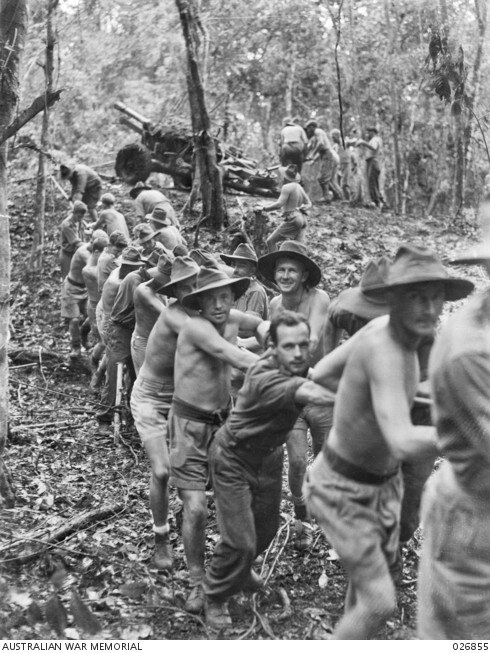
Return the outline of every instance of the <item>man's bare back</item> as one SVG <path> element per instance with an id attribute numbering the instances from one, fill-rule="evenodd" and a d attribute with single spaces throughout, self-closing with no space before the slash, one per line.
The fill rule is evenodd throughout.
<path id="1" fill-rule="evenodd" d="M 134 332 L 135 336 L 143 338 L 148 338 L 152 329 L 165 306 L 165 298 L 161 295 L 155 292 L 149 285 L 152 281 L 144 283 L 137 287 L 134 293 L 134 302 L 136 322 Z"/>
<path id="2" fill-rule="evenodd" d="M 173 375 L 175 355 L 177 346 L 177 339 L 180 331 L 185 322 L 189 319 L 189 315 L 179 302 L 175 301 L 164 309 L 160 314 L 149 336 L 146 352 L 145 361 L 139 373 L 146 378 L 151 380 L 160 381 L 164 379 L 173 382 Z"/>

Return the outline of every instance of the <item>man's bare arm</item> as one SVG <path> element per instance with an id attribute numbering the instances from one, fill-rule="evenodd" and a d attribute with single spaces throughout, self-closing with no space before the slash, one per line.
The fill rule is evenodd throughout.
<path id="1" fill-rule="evenodd" d="M 335 400 L 335 394 L 310 380 L 306 380 L 296 391 L 295 396 L 295 401 L 299 404 L 303 404 L 324 405 L 324 406 L 333 404 Z"/>
<path id="2" fill-rule="evenodd" d="M 218 359 L 244 371 L 254 362 L 260 357 L 247 350 L 237 348 L 220 335 L 211 323 L 204 319 L 198 318 L 192 318 L 187 327 L 187 331 L 189 339 L 197 349 L 201 349 L 213 357 Z"/>
<path id="3" fill-rule="evenodd" d="M 165 308 L 165 304 L 146 287 L 143 285 L 139 285 L 135 290 L 133 294 L 135 301 L 139 301 L 140 305 L 148 308 L 156 312 L 161 312 Z"/>
<path id="4" fill-rule="evenodd" d="M 316 350 L 323 332 L 324 326 L 330 300 L 328 295 L 318 292 L 314 298 L 308 320 L 310 327 L 310 345 L 313 352 Z"/>
<path id="5" fill-rule="evenodd" d="M 399 460 L 403 460 L 426 454 L 435 454 L 437 450 L 436 443 L 436 431 L 434 427 L 422 426 L 414 426 L 411 421 L 409 400 L 405 386 L 404 373 L 404 359 L 402 355 L 398 357 L 393 357 L 393 350 L 383 352 L 380 348 L 376 356 L 371 356 L 362 362 L 366 367 L 369 380 L 374 413 L 380 430 L 394 457 Z"/>
<path id="6" fill-rule="evenodd" d="M 334 392 L 336 392 L 347 361 L 349 357 L 365 334 L 372 329 L 380 328 L 388 322 L 389 316 L 385 315 L 375 319 L 370 322 L 345 342 L 321 359 L 313 369 L 309 376 L 310 379 Z"/>

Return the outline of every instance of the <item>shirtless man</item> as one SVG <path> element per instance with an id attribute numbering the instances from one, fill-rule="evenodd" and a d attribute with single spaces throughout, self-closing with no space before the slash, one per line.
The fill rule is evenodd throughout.
<path id="1" fill-rule="evenodd" d="M 109 244 L 101 254 L 97 263 L 97 276 L 98 290 L 102 292 L 105 283 L 112 271 L 119 266 L 118 260 L 122 252 L 129 244 L 128 238 L 121 232 L 116 230 L 112 232 L 109 238 Z"/>
<path id="2" fill-rule="evenodd" d="M 196 613 L 204 608 L 204 592 L 202 584 L 204 577 L 205 534 L 207 508 L 205 491 L 208 480 L 208 448 L 216 431 L 226 418 L 230 409 L 231 365 L 244 370 L 257 359 L 257 355 L 233 345 L 240 328 L 250 328 L 262 343 L 269 324 L 254 316 L 231 309 L 234 300 L 238 299 L 248 287 L 250 280 L 246 278 L 233 279 L 219 269 L 202 267 L 197 278 L 197 289 L 183 298 L 182 303 L 186 309 L 197 310 L 200 314 L 186 321 L 179 334 L 175 362 L 175 392 L 169 417 L 171 482 L 178 489 L 183 502 L 183 542 L 188 567 L 191 590 L 186 603 L 186 610 Z"/>
<path id="3" fill-rule="evenodd" d="M 321 270 L 307 255 L 305 247 L 295 241 L 284 241 L 278 251 L 261 257 L 258 262 L 258 269 L 264 277 L 276 283 L 282 293 L 271 300 L 270 307 L 272 319 L 284 309 L 300 313 L 307 319 L 310 327 L 310 342 L 311 364 L 315 365 L 323 355 L 322 339 L 329 302 L 329 298 L 326 292 L 316 288 L 321 279 Z M 296 532 L 295 545 L 298 550 L 308 549 L 312 542 L 313 532 L 307 517 L 306 505 L 302 490 L 304 476 L 306 471 L 308 446 L 307 431 L 310 429 L 314 457 L 320 452 L 329 427 L 328 416 L 324 408 L 308 404 L 301 413 L 286 441 L 289 467 L 288 471 L 289 485 L 292 496 L 296 521 Z"/>
<path id="4" fill-rule="evenodd" d="M 369 293 L 376 297 L 385 297 L 389 305 L 389 316 L 379 317 L 318 363 L 310 375 L 311 379 L 337 393 L 332 432 L 309 471 L 305 483 L 305 491 L 310 512 L 320 525 L 339 556 L 349 578 L 344 614 L 332 634 L 337 639 L 367 639 L 374 636 L 396 608 L 395 590 L 390 571 L 397 561 L 400 512 L 403 490 L 400 462 L 404 459 L 435 454 L 436 444 L 434 427 L 413 425 L 410 419 L 410 409 L 416 393 L 419 380 L 417 349 L 422 338 L 432 335 L 445 300 L 456 300 L 466 296 L 474 288 L 471 282 L 451 277 L 434 254 L 426 249 L 405 245 L 398 250 L 384 286 Z"/>
<path id="5" fill-rule="evenodd" d="M 82 269 L 86 264 L 90 255 L 89 243 L 80 244 L 80 245 L 75 251 L 71 260 L 69 271 L 63 282 L 61 294 L 61 314 L 68 326 L 71 344 L 71 349 L 69 355 L 72 359 L 80 356 L 81 335 L 80 332 L 80 320 L 86 316 L 87 296 L 87 291 L 82 273 Z"/>
<path id="6" fill-rule="evenodd" d="M 82 202 L 78 200 L 74 202 L 72 210 L 68 217 L 63 220 L 60 226 L 60 260 L 61 278 L 64 279 L 69 272 L 70 268 L 71 260 L 77 248 L 83 244 L 83 221 L 87 211 L 87 206 Z"/>
<path id="7" fill-rule="evenodd" d="M 157 205 L 164 207 L 167 215 L 173 224 L 179 227 L 179 223 L 174 210 L 168 198 L 164 194 L 145 183 L 140 181 L 128 193 L 135 202 L 135 207 L 137 218 L 143 220 L 147 214 L 150 214 Z"/>
<path id="8" fill-rule="evenodd" d="M 157 205 L 150 214 L 147 215 L 146 218 L 151 227 L 155 230 L 155 239 L 159 242 L 167 249 L 171 251 L 177 246 L 186 245 L 186 241 L 182 236 L 179 230 L 168 215 L 165 206 L 161 205 Z"/>
<path id="9" fill-rule="evenodd" d="M 160 292 L 161 287 L 170 281 L 170 276 L 172 264 L 164 253 L 159 259 L 157 266 L 147 270 L 150 280 L 139 285 L 135 290 L 133 296 L 135 315 L 135 327 L 131 339 L 131 354 L 136 375 L 137 376 L 143 364 L 149 335 L 160 314 L 167 304 L 166 299 Z"/>
<path id="10" fill-rule="evenodd" d="M 103 208 L 96 222 L 95 222 L 90 225 L 94 230 L 99 229 L 104 229 L 109 237 L 115 230 L 122 232 L 129 241 L 129 230 L 124 215 L 115 209 L 115 196 L 111 193 L 104 193 L 100 199 Z"/>
<path id="11" fill-rule="evenodd" d="M 278 209 L 282 209 L 283 221 L 267 239 L 266 241 L 269 252 L 277 251 L 278 243 L 285 240 L 296 240 L 300 242 L 304 242 L 306 236 L 307 216 L 306 212 L 312 205 L 311 201 L 300 184 L 300 176 L 296 165 L 289 165 L 284 172 L 284 180 L 280 195 L 277 201 L 271 204 L 260 207 L 266 212 Z"/>
<path id="12" fill-rule="evenodd" d="M 87 307 L 87 314 L 91 332 L 95 342 L 90 355 L 90 364 L 92 369 L 93 375 L 91 382 L 91 388 L 94 389 L 92 381 L 96 382 L 97 378 L 94 378 L 104 351 L 104 345 L 98 330 L 96 316 L 96 307 L 101 297 L 101 293 L 98 289 L 97 272 L 97 266 L 98 260 L 102 252 L 109 242 L 107 234 L 102 230 L 95 230 L 92 235 L 91 242 L 91 252 L 86 264 L 82 269 L 82 275 L 87 291 L 88 298 Z"/>
<path id="13" fill-rule="evenodd" d="M 303 128 L 291 117 L 287 117 L 283 119 L 283 127 L 280 136 L 280 159 L 283 166 L 291 164 L 296 164 L 300 173 L 304 159 L 306 149 L 308 142 L 308 138 Z"/>
<path id="14" fill-rule="evenodd" d="M 168 513 L 168 482 L 170 467 L 166 438 L 167 430 L 167 417 L 172 399 L 174 387 L 174 362 L 178 335 L 183 325 L 195 312 L 184 308 L 181 303 L 182 297 L 191 293 L 194 289 L 199 267 L 190 257 L 178 257 L 173 261 L 170 280 L 160 289 L 168 297 L 176 297 L 175 301 L 162 310 L 149 336 L 145 359 L 134 384 L 131 399 L 131 409 L 135 424 L 149 459 L 151 467 L 150 486 L 150 509 L 152 513 L 155 538 L 155 548 L 153 563 L 159 570 L 169 570 L 172 565 L 172 553 L 169 538 Z"/>

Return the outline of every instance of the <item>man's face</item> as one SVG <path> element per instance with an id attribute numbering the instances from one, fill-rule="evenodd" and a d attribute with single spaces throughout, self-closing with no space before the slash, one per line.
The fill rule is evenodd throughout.
<path id="1" fill-rule="evenodd" d="M 83 220 L 85 216 L 85 212 L 76 211 L 74 212 L 73 213 L 73 218 L 75 221 L 75 222 L 79 223 Z"/>
<path id="2" fill-rule="evenodd" d="M 234 301 L 234 294 L 229 286 L 225 286 L 207 291 L 203 293 L 200 299 L 201 311 L 201 315 L 215 325 L 218 326 L 225 324 L 229 316 L 230 310 Z"/>
<path id="3" fill-rule="evenodd" d="M 299 290 L 307 278 L 308 274 L 304 269 L 302 264 L 297 260 L 286 258 L 281 258 L 276 262 L 275 277 L 275 281 L 281 292 L 282 293 L 293 293 Z"/>
<path id="4" fill-rule="evenodd" d="M 423 337 L 433 335 L 440 315 L 442 311 L 445 295 L 443 282 L 434 281 L 407 285 L 393 291 L 390 295 L 389 301 L 391 306 L 390 317 L 413 336 Z"/>
<path id="5" fill-rule="evenodd" d="M 250 277 L 255 275 L 256 267 L 255 263 L 251 261 L 245 260 L 233 260 L 234 273 L 234 277 Z"/>
<path id="6" fill-rule="evenodd" d="M 303 323 L 294 326 L 280 325 L 277 330 L 277 343 L 273 349 L 280 367 L 284 370 L 294 375 L 303 375 L 309 367 L 309 331 L 307 325 Z"/>
<path id="7" fill-rule="evenodd" d="M 179 303 L 183 303 L 182 302 L 183 297 L 189 294 L 195 290 L 196 286 L 197 274 L 184 280 L 177 283 L 174 288 L 174 293 Z"/>

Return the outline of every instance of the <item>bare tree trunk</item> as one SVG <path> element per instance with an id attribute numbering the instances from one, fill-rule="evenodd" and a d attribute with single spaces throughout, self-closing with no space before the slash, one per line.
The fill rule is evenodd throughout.
<path id="1" fill-rule="evenodd" d="M 43 261 L 45 214 L 46 190 L 46 159 L 44 154 L 40 151 L 38 162 L 38 170 L 35 205 L 37 212 L 34 222 L 33 240 L 29 266 L 32 271 L 42 271 Z M 52 93 L 53 84 L 53 72 L 54 68 L 53 55 L 55 43 L 55 37 L 53 27 L 53 14 L 56 9 L 59 0 L 48 0 L 46 20 L 46 40 L 45 79 L 46 94 Z M 43 114 L 41 137 L 41 150 L 48 152 L 50 148 L 49 125 L 49 109 L 46 105 Z"/>
<path id="2" fill-rule="evenodd" d="M 475 11 L 478 27 L 478 31 L 479 35 L 475 59 L 472 69 L 472 75 L 470 87 L 471 98 L 473 109 L 476 113 L 477 110 L 476 105 L 480 97 L 482 74 L 482 62 L 487 26 L 487 0 L 474 0 Z M 471 139 L 473 124 L 471 112 L 470 111 L 465 132 L 464 150 L 465 166 L 468 173 L 471 164 L 472 156 Z"/>
<path id="3" fill-rule="evenodd" d="M 358 92 L 357 83 L 357 74 L 359 69 L 357 50 L 357 39 L 355 31 L 355 27 L 356 19 L 354 13 L 354 0 L 348 0 L 349 30 L 349 44 L 350 56 L 347 58 L 351 65 L 353 80 L 352 88 L 350 94 L 354 109 L 358 131 L 358 136 L 363 135 L 363 130 L 362 115 L 359 102 L 360 93 Z"/>
<path id="4" fill-rule="evenodd" d="M 263 146 L 266 151 L 269 155 L 272 155 L 274 151 L 274 147 L 271 141 L 270 131 L 271 125 L 272 102 L 270 98 L 264 100 L 264 105 L 260 108 L 262 109 L 261 113 L 263 114 L 261 121 L 261 129 Z"/>
<path id="5" fill-rule="evenodd" d="M 210 121 L 206 106 L 203 87 L 198 64 L 194 32 L 199 20 L 196 16 L 196 8 L 193 0 L 175 0 L 178 9 L 186 47 L 188 70 L 187 78 L 197 160 L 200 167 L 201 177 L 201 190 L 203 197 L 203 214 L 202 219 L 209 218 L 214 229 L 219 229 L 223 226 L 224 214 L 224 208 L 222 178 L 221 172 L 217 162 L 215 143 L 210 133 Z M 205 184 L 210 186 L 210 196 L 209 207 L 205 207 Z"/>
<path id="6" fill-rule="evenodd" d="M 0 144 L 0 505 L 3 503 L 9 507 L 13 506 L 14 498 L 3 456 L 5 448 L 8 425 L 8 368 L 7 349 L 9 334 L 9 297 L 10 275 L 10 247 L 9 218 L 6 214 L 7 206 L 7 142 Z M 19 72 L 19 57 L 24 45 L 28 18 L 27 0 L 0 0 L 0 68 L 2 72 L 0 79 L 0 133 L 11 123 L 18 100 Z"/>
<path id="7" fill-rule="evenodd" d="M 395 213 L 400 213 L 401 207 L 401 163 L 399 137 L 399 93 L 396 81 L 396 74 L 392 66 L 389 71 L 389 79 L 391 102 L 392 130 L 393 152 Z M 392 62 L 397 34 L 397 17 L 395 13 L 395 25 L 393 25 L 390 9 L 390 4 L 388 0 L 385 0 L 384 6 L 385 10 L 385 20 L 387 28 L 388 40 L 388 46 L 386 60 Z"/>
<path id="8" fill-rule="evenodd" d="M 285 100 L 285 111 L 287 116 L 292 116 L 293 112 L 293 92 L 295 76 L 296 66 L 296 56 L 295 52 L 293 48 L 290 54 L 288 71 L 286 81 Z"/>

